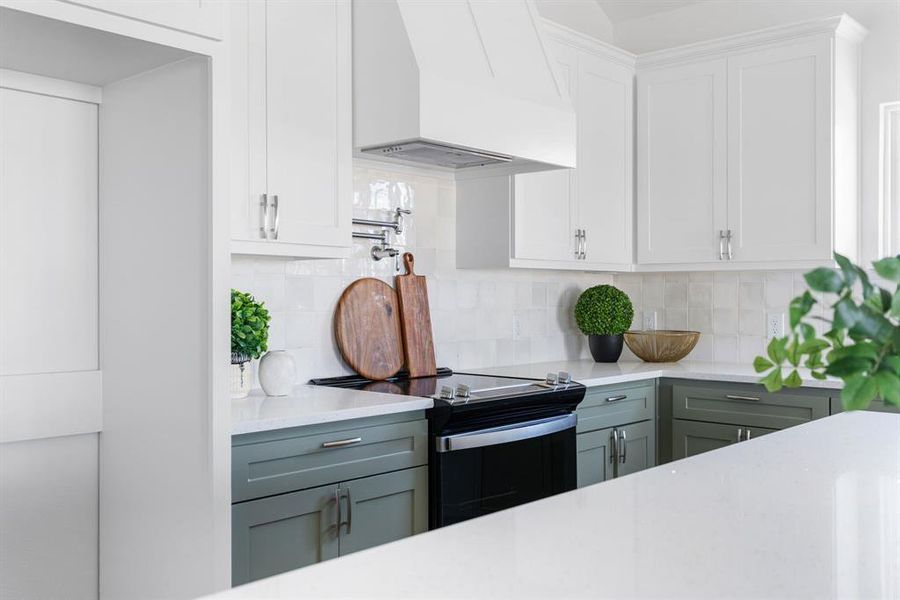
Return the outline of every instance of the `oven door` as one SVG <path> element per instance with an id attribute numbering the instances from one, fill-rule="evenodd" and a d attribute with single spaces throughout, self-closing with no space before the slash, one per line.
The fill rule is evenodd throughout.
<path id="1" fill-rule="evenodd" d="M 578 417 L 573 413 L 435 438 L 432 464 L 431 527 L 436 528 L 494 512 L 576 488 L 577 479 L 575 429 Z"/>

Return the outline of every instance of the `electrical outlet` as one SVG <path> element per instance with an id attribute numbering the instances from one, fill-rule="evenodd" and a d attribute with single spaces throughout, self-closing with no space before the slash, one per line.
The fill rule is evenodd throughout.
<path id="1" fill-rule="evenodd" d="M 657 313 L 654 311 L 649 311 L 644 313 L 643 320 L 643 330 L 657 330 Z"/>
<path id="2" fill-rule="evenodd" d="M 785 328 L 785 317 L 784 313 L 771 313 L 768 315 L 767 330 L 767 339 L 771 339 L 777 337 L 783 337 Z"/>

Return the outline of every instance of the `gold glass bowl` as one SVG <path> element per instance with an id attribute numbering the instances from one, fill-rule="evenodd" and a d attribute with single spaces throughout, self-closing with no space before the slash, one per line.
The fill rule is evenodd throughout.
<path id="1" fill-rule="evenodd" d="M 645 330 L 641 331 L 628 331 L 624 333 L 624 340 L 630 350 L 637 356 L 647 362 L 676 362 L 688 355 L 696 345 L 700 336 L 700 332 L 692 331 L 666 330 Z"/>

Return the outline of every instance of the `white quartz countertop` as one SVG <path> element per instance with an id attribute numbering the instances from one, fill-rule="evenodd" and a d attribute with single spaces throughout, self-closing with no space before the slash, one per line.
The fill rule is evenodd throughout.
<path id="1" fill-rule="evenodd" d="M 232 400 L 232 435 L 241 434 L 390 414 L 427 409 L 433 407 L 433 400 L 429 398 L 310 385 L 298 385 L 290 396 L 268 397 L 258 390 L 245 399 Z"/>
<path id="2" fill-rule="evenodd" d="M 592 360 L 573 360 L 517 365 L 474 370 L 470 372 L 531 378 L 544 378 L 549 373 L 564 371 L 569 372 L 574 380 L 588 386 L 596 386 L 651 379 L 662 377 L 733 382 L 738 383 L 758 383 L 761 377 L 750 364 L 709 362 L 685 360 L 675 363 L 650 363 L 635 361 L 622 361 L 615 363 L 597 363 Z M 818 380 L 811 377 L 807 369 L 799 369 L 804 387 L 838 389 L 842 388 L 842 381 L 837 379 Z"/>
<path id="3" fill-rule="evenodd" d="M 844 413 L 623 477 L 242 586 L 213 596 L 219 600 L 302 598 L 597 598 L 900 598 L 900 414 Z"/>
<path id="4" fill-rule="evenodd" d="M 397 394 L 308 385 L 295 386 L 293 394 L 283 397 L 267 397 L 257 389 L 246 399 L 232 400 L 232 434 L 234 435 L 426 409 L 433 407 L 432 399 Z M 574 380 L 589 386 L 597 386 L 652 379 L 661 377 L 748 383 L 757 383 L 760 377 L 749 364 L 717 363 L 694 361 L 683 361 L 676 363 L 649 363 L 633 361 L 624 361 L 616 363 L 597 363 L 591 360 L 573 360 L 477 369 L 463 369 L 459 372 L 543 379 L 549 372 L 569 371 Z M 821 381 L 811 378 L 807 371 L 800 370 L 805 387 L 838 389 L 843 385 L 840 380 L 832 379 Z M 391 384 L 384 384 L 384 390 L 391 390 Z"/>

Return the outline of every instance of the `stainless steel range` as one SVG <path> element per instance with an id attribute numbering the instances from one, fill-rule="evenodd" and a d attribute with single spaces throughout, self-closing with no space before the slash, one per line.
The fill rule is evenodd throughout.
<path id="1" fill-rule="evenodd" d="M 525 379 L 454 372 L 439 368 L 437 376 L 412 379 L 402 375 L 383 381 L 370 381 L 354 376 L 311 380 L 313 384 L 352 388 L 363 390 L 430 397 L 434 398 L 434 407 L 428 411 L 429 425 L 430 526 L 434 529 L 576 488 L 575 409 L 584 396 L 585 388 L 564 373 L 552 373 L 544 380 Z"/>

